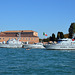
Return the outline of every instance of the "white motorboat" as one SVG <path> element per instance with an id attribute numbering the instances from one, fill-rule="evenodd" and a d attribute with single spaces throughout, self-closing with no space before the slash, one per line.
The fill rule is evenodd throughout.
<path id="1" fill-rule="evenodd" d="M 67 49 L 71 50 L 71 49 L 75 50 L 75 40 L 73 39 L 65 38 L 67 39 L 59 39 L 57 43 L 55 45 L 55 43 L 44 45 L 45 48 L 51 50 L 69 50 Z"/>
<path id="2" fill-rule="evenodd" d="M 19 40 L 14 39 L 10 39 L 12 40 L 8 40 L 5 44 L 5 42 L 4 40 L 1 44 L 0 42 L 0 48 L 22 48 L 22 42 L 18 39 Z"/>
<path id="3" fill-rule="evenodd" d="M 45 48 L 42 43 L 36 43 L 32 44 L 25 44 L 24 43 L 23 48 L 30 49 L 44 49 Z"/>

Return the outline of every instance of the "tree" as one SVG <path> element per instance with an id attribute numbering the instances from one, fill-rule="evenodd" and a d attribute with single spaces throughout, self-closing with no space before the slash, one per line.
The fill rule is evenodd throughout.
<path id="1" fill-rule="evenodd" d="M 60 37 L 60 32 L 58 32 L 57 35 L 57 39 L 61 38 Z"/>
<path id="2" fill-rule="evenodd" d="M 42 39 L 39 39 L 39 42 L 42 42 Z"/>
<path id="3" fill-rule="evenodd" d="M 50 41 L 52 41 L 52 37 L 50 35 L 49 40 Z"/>
<path id="4" fill-rule="evenodd" d="M 60 32 L 60 38 L 63 39 L 64 37 L 64 36 L 63 32 Z"/>
<path id="5" fill-rule="evenodd" d="M 57 39 L 61 38 L 62 40 L 64 37 L 64 36 L 63 32 L 58 32 L 57 35 Z"/>
<path id="6" fill-rule="evenodd" d="M 52 37 L 52 41 L 55 41 L 55 34 L 53 32 Z"/>
<path id="7" fill-rule="evenodd" d="M 49 42 L 49 38 L 45 39 L 43 39 L 43 42 Z"/>
<path id="8" fill-rule="evenodd" d="M 72 37 L 75 32 L 75 23 L 71 23 L 69 30 L 69 38 L 73 38 Z"/>

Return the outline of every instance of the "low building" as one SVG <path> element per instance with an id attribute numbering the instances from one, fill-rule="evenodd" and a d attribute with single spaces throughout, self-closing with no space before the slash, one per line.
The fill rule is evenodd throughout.
<path id="1" fill-rule="evenodd" d="M 39 41 L 38 33 L 34 31 L 30 30 L 19 30 L 15 31 L 8 31 L 0 32 L 0 42 L 6 41 L 5 42 L 9 40 L 10 39 L 15 38 L 13 39 L 18 39 L 20 36 L 20 40 L 23 42 L 27 42 L 28 41 L 30 43 L 38 43 Z M 20 35 L 19 36 L 19 34 L 20 34 Z"/>

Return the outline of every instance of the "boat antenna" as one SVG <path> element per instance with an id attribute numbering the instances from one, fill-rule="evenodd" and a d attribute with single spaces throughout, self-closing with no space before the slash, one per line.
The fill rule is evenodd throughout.
<path id="1" fill-rule="evenodd" d="M 22 38 L 21 37 L 21 32 L 19 32 L 18 35 L 19 35 L 18 39 Z"/>

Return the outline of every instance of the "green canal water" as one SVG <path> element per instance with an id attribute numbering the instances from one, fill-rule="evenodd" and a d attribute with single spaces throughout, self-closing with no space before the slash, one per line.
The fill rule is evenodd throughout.
<path id="1" fill-rule="evenodd" d="M 27 50 L 24 48 L 10 49 L 12 48 L 0 48 L 0 75 L 75 75 L 75 50 L 53 50 L 39 49 L 35 49 Z"/>

